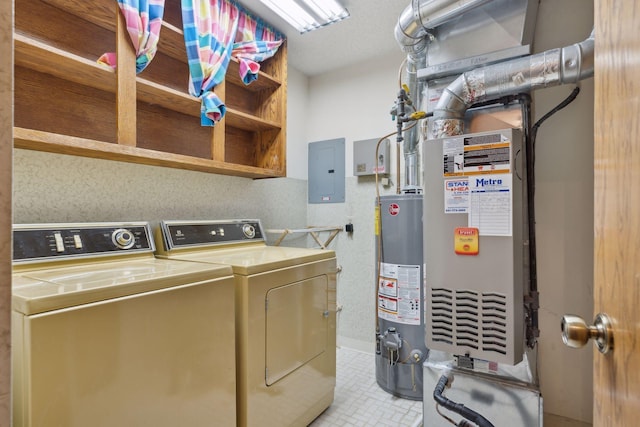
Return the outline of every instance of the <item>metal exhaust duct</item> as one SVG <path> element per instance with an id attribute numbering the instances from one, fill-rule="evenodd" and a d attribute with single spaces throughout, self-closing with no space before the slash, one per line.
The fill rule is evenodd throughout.
<path id="1" fill-rule="evenodd" d="M 433 123 L 429 138 L 438 138 L 446 136 L 459 135 L 464 132 L 464 114 L 475 103 L 494 100 L 501 97 L 564 84 L 574 83 L 593 76 L 594 68 L 594 30 L 584 41 L 563 48 L 553 49 L 537 54 L 475 69 L 462 74 L 444 90 L 433 112 Z"/>
<path id="2" fill-rule="evenodd" d="M 419 55 L 425 51 L 429 42 L 428 37 L 429 31 L 447 22 L 456 18 L 464 13 L 489 1 L 490 0 L 428 0 L 416 1 L 414 0 L 401 14 L 395 29 L 395 37 L 398 43 L 406 54 L 415 59 L 415 55 Z"/>
<path id="3" fill-rule="evenodd" d="M 405 163 L 405 188 L 407 191 L 419 188 L 419 181 L 420 171 L 419 167 L 420 161 L 417 148 L 420 136 L 418 130 L 418 126 L 414 126 L 405 132 L 403 148 Z M 413 97 L 418 107 L 420 103 L 421 94 L 424 88 L 424 83 L 417 80 L 417 67 L 419 63 L 423 65 L 426 57 L 424 54 L 416 58 L 408 57 L 406 68 L 409 91 L 411 95 L 418 94 L 417 98 Z"/>
<path id="4" fill-rule="evenodd" d="M 463 14 L 486 3 L 491 0 L 413 0 L 411 4 L 405 8 L 398 20 L 395 30 L 395 38 L 402 49 L 407 55 L 407 84 L 410 93 L 414 98 L 415 103 L 419 105 L 425 83 L 418 82 L 417 70 L 426 66 L 426 62 L 428 46 L 432 38 L 431 30 L 457 18 Z M 418 187 L 420 171 L 417 146 L 419 142 L 419 134 L 417 126 L 405 132 L 403 149 L 405 161 L 405 184 L 407 189 L 414 189 Z"/>

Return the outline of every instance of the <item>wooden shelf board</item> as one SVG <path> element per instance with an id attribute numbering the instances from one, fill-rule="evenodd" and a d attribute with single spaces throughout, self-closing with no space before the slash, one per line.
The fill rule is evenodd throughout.
<path id="1" fill-rule="evenodd" d="M 201 103 L 199 99 L 170 88 L 151 82 L 141 78 L 137 78 L 137 89 L 138 99 L 153 105 L 158 105 L 164 108 L 186 114 L 195 118 L 200 118 L 200 113 Z M 281 129 L 281 126 L 277 123 L 272 121 L 264 120 L 231 108 L 227 108 L 224 120 L 228 126 L 250 131 L 260 131 Z"/>
<path id="2" fill-rule="evenodd" d="M 92 1 L 46 0 L 41 1 L 73 15 L 80 19 L 85 20 L 110 31 L 115 31 L 116 26 L 115 15 L 118 8 L 117 2 L 113 2 L 108 0 Z"/>
<path id="3" fill-rule="evenodd" d="M 281 86 L 281 82 L 265 73 L 260 71 L 258 74 L 258 79 L 252 82 L 248 85 L 245 85 L 239 74 L 239 61 L 235 58 L 231 58 L 225 77 L 227 82 L 244 88 L 249 91 L 258 92 L 264 90 L 275 90 Z"/>
<path id="4" fill-rule="evenodd" d="M 162 53 L 182 62 L 187 63 L 187 57 L 183 30 L 163 21 L 158 44 L 158 52 Z M 188 72 L 188 69 L 185 64 L 185 68 Z"/>
<path id="5" fill-rule="evenodd" d="M 248 114 L 229 108 L 228 107 L 224 120 L 226 121 L 226 125 L 229 126 L 249 131 L 259 131 L 276 130 L 281 129 L 281 125 L 275 121 L 264 120 Z"/>
<path id="6" fill-rule="evenodd" d="M 116 75 L 113 69 L 90 60 L 67 52 L 21 34 L 15 32 L 14 36 L 15 64 L 79 84 L 114 93 L 116 89 Z"/>
<path id="7" fill-rule="evenodd" d="M 138 99 L 151 104 L 158 105 L 162 107 L 198 118 L 200 117 L 200 100 L 190 95 L 139 77 L 136 79 L 137 83 L 136 90 Z"/>
<path id="8" fill-rule="evenodd" d="M 61 154 L 74 155 L 157 166 L 161 166 L 228 175 L 241 176 L 251 178 L 281 177 L 285 175 L 284 171 L 272 170 L 193 157 L 109 143 L 88 139 L 57 134 L 22 128 L 14 127 L 14 147 L 19 148 L 51 152 Z"/>

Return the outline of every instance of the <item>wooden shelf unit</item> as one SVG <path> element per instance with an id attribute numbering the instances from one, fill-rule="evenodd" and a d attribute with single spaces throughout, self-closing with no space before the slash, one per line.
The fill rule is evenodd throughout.
<path id="1" fill-rule="evenodd" d="M 255 178 L 286 176 L 286 42 L 275 55 L 262 63 L 258 79 L 247 86 L 240 80 L 237 60 L 231 60 L 224 82 L 214 89 L 227 106 L 225 118 L 213 127 L 201 127 L 200 122 L 200 100 L 188 94 L 189 73 L 182 29 L 180 0 L 166 0 L 164 18 L 157 54 L 147 68 L 136 76 L 135 55 L 116 2 L 112 0 L 95 0 L 88 2 L 69 0 L 15 0 L 14 58 L 15 66 L 15 147 Z M 116 71 L 95 61 L 105 52 L 117 52 L 118 66 Z"/>

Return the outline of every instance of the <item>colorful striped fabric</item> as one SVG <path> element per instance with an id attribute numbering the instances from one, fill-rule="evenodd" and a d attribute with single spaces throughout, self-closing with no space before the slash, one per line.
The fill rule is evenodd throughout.
<path id="1" fill-rule="evenodd" d="M 226 108 L 221 99 L 213 92 L 213 88 L 223 82 L 230 59 L 238 23 L 239 10 L 235 4 L 228 0 L 182 0 L 182 7 L 183 27 L 190 74 L 189 83 L 189 91 L 191 95 L 201 98 L 202 102 L 201 113 L 201 125 L 212 126 L 224 116 Z"/>
<path id="2" fill-rule="evenodd" d="M 240 17 L 236 39 L 234 46 L 232 55 L 239 60 L 240 68 L 240 75 L 244 83 L 248 84 L 257 79 L 260 67 L 258 63 L 263 61 L 273 56 L 284 41 L 284 36 L 268 26 L 264 24 L 262 20 L 253 16 L 245 11 Z"/>
<path id="3" fill-rule="evenodd" d="M 256 79 L 259 68 L 257 62 L 268 58 L 274 54 L 285 39 L 278 33 L 264 25 L 260 20 L 253 17 L 233 0 L 181 0 L 184 36 L 190 74 L 189 81 L 189 93 L 201 99 L 201 125 L 212 126 L 224 116 L 226 109 L 224 103 L 212 90 L 223 81 L 232 55 L 237 56 L 240 61 L 240 73 L 246 85 Z"/>
<path id="4" fill-rule="evenodd" d="M 136 72 L 139 73 L 144 70 L 156 54 L 159 37 L 163 19 L 165 0 L 117 0 L 121 12 L 125 20 L 127 29 L 136 53 Z M 116 54 L 111 52 L 102 55 L 97 61 L 115 68 L 117 64 Z"/>

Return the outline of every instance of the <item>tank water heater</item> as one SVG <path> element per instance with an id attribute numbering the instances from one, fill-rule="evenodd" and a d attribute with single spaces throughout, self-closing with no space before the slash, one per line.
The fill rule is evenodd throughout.
<path id="1" fill-rule="evenodd" d="M 422 364 L 427 354 L 424 339 L 425 322 L 424 315 L 424 268 L 422 234 L 422 220 L 423 198 L 422 194 L 405 194 L 401 195 L 382 196 L 376 212 L 376 258 L 377 296 L 376 381 L 382 389 L 396 396 L 414 400 L 422 400 L 423 392 L 423 373 Z"/>
<path id="2" fill-rule="evenodd" d="M 504 130 L 426 140 L 423 147 L 424 175 L 424 249 L 426 300 L 426 345 L 430 348 L 469 358 L 514 365 L 522 360 L 524 351 L 524 289 L 528 275 L 526 185 L 525 155 L 521 131 L 514 129 Z"/>

